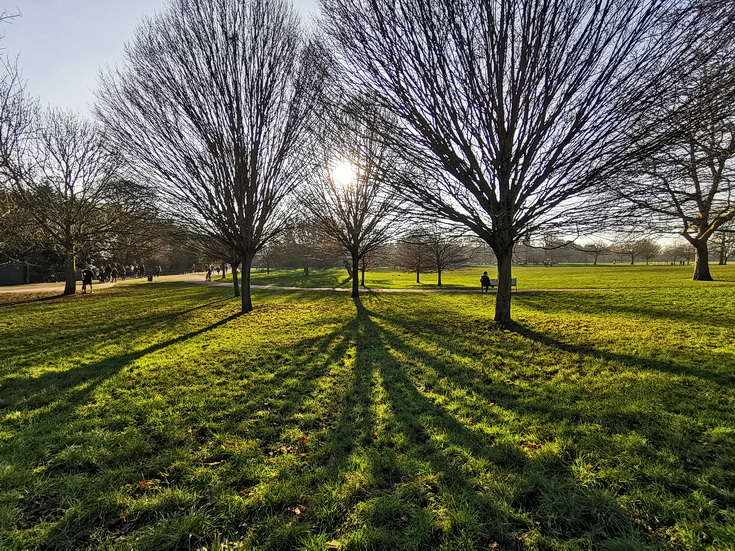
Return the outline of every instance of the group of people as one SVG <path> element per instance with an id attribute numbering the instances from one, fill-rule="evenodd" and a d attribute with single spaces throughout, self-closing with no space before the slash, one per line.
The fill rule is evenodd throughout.
<path id="1" fill-rule="evenodd" d="M 212 274 L 215 270 L 218 276 L 220 272 L 220 268 L 213 265 L 208 265 L 206 268 L 205 281 L 211 281 L 212 275 Z"/>
<path id="2" fill-rule="evenodd" d="M 153 268 L 152 273 L 147 273 L 146 267 L 142 264 L 136 266 L 132 265 L 127 266 L 115 264 L 115 265 L 108 264 L 107 266 L 98 268 L 90 265 L 82 270 L 82 294 L 92 293 L 92 283 L 93 279 L 97 279 L 101 283 L 109 282 L 116 283 L 118 279 L 125 281 L 127 277 L 136 278 L 145 277 L 146 275 L 153 276 L 160 276 L 162 272 L 162 267 L 157 265 Z"/>

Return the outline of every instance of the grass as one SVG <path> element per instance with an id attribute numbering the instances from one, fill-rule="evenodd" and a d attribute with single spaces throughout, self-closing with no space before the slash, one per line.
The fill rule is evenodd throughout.
<path id="1" fill-rule="evenodd" d="M 703 282 L 692 282 L 692 266 L 602 264 L 597 266 L 589 265 L 561 265 L 550 268 L 519 266 L 513 268 L 513 277 L 517 278 L 519 289 L 663 288 L 677 287 L 700 288 Z M 300 270 L 271 270 L 270 274 L 258 271 L 252 273 L 252 283 L 258 285 L 305 287 L 350 288 L 350 281 L 344 268 L 343 269 L 311 270 L 308 277 Z M 407 273 L 380 268 L 366 272 L 365 280 L 367 288 L 437 289 L 437 274 L 421 274 L 421 283 L 416 283 L 415 273 Z M 479 288 L 479 278 L 483 271 L 488 271 L 491 277 L 496 277 L 496 266 L 475 266 L 442 273 L 443 288 Z M 707 283 L 710 287 L 731 286 L 735 281 L 735 265 L 720 266 L 712 265 L 711 270 L 716 281 Z"/>
<path id="2" fill-rule="evenodd" d="M 228 288 L 133 282 L 90 295 L 61 298 L 3 295 L 0 318 L 0 549 L 200 549 L 204 550 L 461 549 L 735 549 L 735 363 L 733 285 L 563 293 L 523 293 L 513 298 L 517 326 L 502 329 L 492 322 L 493 296 L 474 294 L 366 294 L 357 302 L 340 293 L 261 291 L 255 293 L 256 312 L 241 317 Z"/>

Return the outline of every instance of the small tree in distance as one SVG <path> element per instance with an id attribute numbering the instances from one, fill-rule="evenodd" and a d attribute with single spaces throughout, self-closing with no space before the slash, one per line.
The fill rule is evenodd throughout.
<path id="1" fill-rule="evenodd" d="M 316 166 L 311 179 L 300 194 L 300 201 L 310 217 L 324 234 L 335 240 L 348 253 L 350 260 L 348 271 L 352 279 L 352 298 L 359 297 L 359 280 L 360 262 L 363 257 L 379 249 L 395 238 L 397 205 L 394 197 L 389 193 L 385 178 L 387 167 L 396 162 L 392 152 L 380 139 L 378 125 L 382 122 L 380 116 L 364 98 L 352 98 L 344 103 L 338 104 L 325 122 L 324 140 L 321 145 L 321 163 Z"/>
<path id="2" fill-rule="evenodd" d="M 593 257 L 593 265 L 597 265 L 600 256 L 613 252 L 613 247 L 611 243 L 602 239 L 594 239 L 580 246 L 576 246 L 577 250 L 581 251 Z"/>
<path id="3" fill-rule="evenodd" d="M 413 272 L 416 276 L 416 283 L 421 283 L 420 277 L 422 273 L 427 273 L 431 271 L 431 262 L 432 264 L 431 252 L 423 241 L 423 233 L 411 232 L 397 242 L 393 255 L 395 264 L 402 270 L 406 272 Z"/>

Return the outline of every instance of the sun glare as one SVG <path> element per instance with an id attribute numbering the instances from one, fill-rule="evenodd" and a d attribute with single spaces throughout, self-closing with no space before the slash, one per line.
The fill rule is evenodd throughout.
<path id="1" fill-rule="evenodd" d="M 331 169 L 331 177 L 335 184 L 344 187 L 350 186 L 354 182 L 356 175 L 356 168 L 349 160 L 343 159 L 334 163 Z"/>

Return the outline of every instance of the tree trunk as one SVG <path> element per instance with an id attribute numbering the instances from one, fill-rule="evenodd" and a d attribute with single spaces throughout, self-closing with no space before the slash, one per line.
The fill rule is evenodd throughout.
<path id="1" fill-rule="evenodd" d="M 721 235 L 721 239 L 719 251 L 719 260 L 718 265 L 727 265 L 726 244 L 726 237 L 724 231 Z"/>
<path id="2" fill-rule="evenodd" d="M 220 266 L 222 271 L 222 274 L 220 279 L 225 279 L 226 275 L 226 263 L 222 262 Z"/>
<path id="3" fill-rule="evenodd" d="M 361 286 L 364 287 L 365 287 L 365 275 L 366 269 L 364 265 L 364 263 L 361 267 Z"/>
<path id="4" fill-rule="evenodd" d="M 416 270 L 416 283 L 420 283 L 420 270 L 418 267 Z"/>
<path id="5" fill-rule="evenodd" d="M 304 266 L 303 271 L 305 277 L 307 277 L 311 274 L 309 272 L 309 268 L 308 266 Z"/>
<path id="6" fill-rule="evenodd" d="M 351 253 L 352 255 L 352 291 L 351 298 L 359 298 L 359 276 L 358 278 L 359 270 L 359 257 L 356 251 Z"/>
<path id="7" fill-rule="evenodd" d="M 76 257 L 74 248 L 73 247 L 67 255 L 65 262 L 65 288 L 63 294 L 68 295 L 76 293 Z"/>
<path id="8" fill-rule="evenodd" d="M 498 284 L 496 298 L 495 321 L 501 323 L 507 323 L 511 322 L 511 294 L 512 288 L 511 284 L 512 272 L 512 246 L 509 249 L 501 252 L 496 250 L 495 252 L 497 260 Z"/>
<path id="9" fill-rule="evenodd" d="M 232 262 L 231 266 L 233 277 L 234 296 L 239 298 L 241 294 L 240 291 L 238 276 L 238 266 L 240 262 L 236 263 Z"/>
<path id="10" fill-rule="evenodd" d="M 706 241 L 698 241 L 695 245 L 695 265 L 693 277 L 694 280 L 705 281 L 714 281 L 710 273 L 709 264 L 709 254 Z"/>
<path id="11" fill-rule="evenodd" d="M 439 269 L 437 271 L 437 286 L 442 286 L 442 271 L 443 270 Z"/>
<path id="12" fill-rule="evenodd" d="M 242 307 L 241 311 L 244 313 L 252 312 L 253 308 L 251 296 L 250 281 L 250 275 L 252 260 L 252 256 L 243 254 L 241 278 L 241 297 Z"/>

